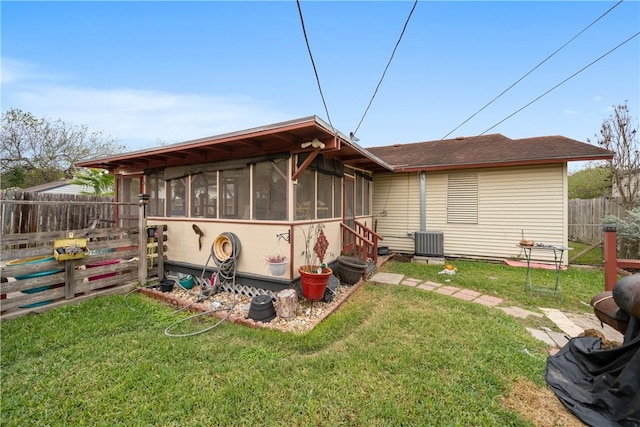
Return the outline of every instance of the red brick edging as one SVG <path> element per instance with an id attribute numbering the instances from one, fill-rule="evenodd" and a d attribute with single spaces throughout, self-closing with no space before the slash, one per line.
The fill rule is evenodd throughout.
<path id="1" fill-rule="evenodd" d="M 194 303 L 183 299 L 169 292 L 165 293 L 155 289 L 149 288 L 140 288 L 138 291 L 152 298 L 173 306 L 180 308 L 188 306 L 187 310 L 196 313 L 202 313 L 209 312 L 210 315 L 219 319 L 225 318 L 228 314 L 228 310 L 212 311 L 210 307 L 201 303 Z M 327 310 L 324 310 L 323 314 L 312 322 L 308 331 L 312 330 L 320 322 L 340 307 L 346 300 L 363 286 L 364 282 L 361 280 L 357 283 L 349 287 L 348 291 L 342 294 L 329 305 Z M 226 320 L 233 323 L 242 324 L 251 327 L 258 327 L 276 330 L 283 330 L 280 327 L 235 314 L 230 314 Z"/>

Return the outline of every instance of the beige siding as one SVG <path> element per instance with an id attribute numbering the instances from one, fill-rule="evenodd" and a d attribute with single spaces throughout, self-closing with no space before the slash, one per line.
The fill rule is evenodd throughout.
<path id="1" fill-rule="evenodd" d="M 149 221 L 150 226 L 156 223 L 167 224 L 167 248 L 166 257 L 171 261 L 187 263 L 202 267 L 208 262 L 208 266 L 216 266 L 213 258 L 209 259 L 214 241 L 221 233 L 228 232 L 234 233 L 239 239 L 241 246 L 240 254 L 238 258 L 238 271 L 259 275 L 271 276 L 264 258 L 268 255 L 275 253 L 285 253 L 294 261 L 282 279 L 298 277 L 297 268 L 303 263 L 304 238 L 301 230 L 307 231 L 307 225 L 295 225 L 294 229 L 291 244 L 282 239 L 278 243 L 277 234 L 287 233 L 292 226 L 287 223 L 282 225 L 261 223 L 230 223 L 209 221 L 173 220 L 167 218 L 162 221 Z M 326 225 L 325 234 L 329 242 L 329 246 L 325 261 L 330 262 L 336 259 L 340 254 L 341 244 L 340 220 L 322 221 Z M 198 236 L 192 229 L 194 223 L 206 234 L 202 239 L 202 248 L 198 249 Z M 291 267 L 295 268 L 291 277 L 290 273 Z"/>
<path id="2" fill-rule="evenodd" d="M 516 245 L 522 237 L 546 244 L 567 245 L 567 191 L 566 166 L 561 164 L 547 166 L 468 170 L 464 173 L 478 173 L 478 224 L 447 223 L 447 182 L 448 172 L 428 173 L 426 179 L 427 194 L 426 201 L 426 218 L 427 230 L 444 231 L 444 247 L 446 256 L 474 257 L 500 259 L 522 256 L 522 251 Z M 411 199 L 417 201 L 408 207 L 387 203 L 387 217 L 380 218 L 378 229 L 392 250 L 413 252 L 413 241 L 387 239 L 385 235 L 389 232 L 399 235 L 419 229 L 419 190 L 417 174 L 407 174 L 393 177 L 391 194 L 406 193 L 398 177 L 405 176 L 404 180 L 415 180 L 414 191 Z M 376 196 L 374 200 L 374 212 L 382 211 L 380 201 L 385 195 L 378 195 L 379 185 L 384 189 L 390 187 L 388 175 L 376 176 Z M 534 252 L 535 259 L 550 260 L 553 256 L 543 252 Z M 381 228 L 380 223 L 387 218 L 392 219 Z M 411 222 L 402 222 L 399 218 L 413 218 Z"/>
<path id="3" fill-rule="evenodd" d="M 414 242 L 409 233 L 420 229 L 420 200 L 419 177 L 418 173 L 409 173 L 407 174 L 375 174 L 374 179 L 373 202 L 374 230 L 383 236 L 384 240 L 380 244 L 400 252 L 414 252 Z"/>

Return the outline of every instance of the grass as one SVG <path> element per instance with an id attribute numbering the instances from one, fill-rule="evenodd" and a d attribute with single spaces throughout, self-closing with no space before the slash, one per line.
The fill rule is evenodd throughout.
<path id="1" fill-rule="evenodd" d="M 369 285 L 356 294 L 339 310 L 304 337 L 226 323 L 207 334 L 181 339 L 164 337 L 163 329 L 175 318 L 170 309 L 137 294 L 129 297 L 108 297 L 2 323 L 2 425 L 426 425 L 526 425 L 517 415 L 501 407 L 499 397 L 507 392 L 512 379 L 523 376 L 540 384 L 545 350 L 511 319 L 487 308 L 409 289 Z M 524 354 L 527 347 L 536 357 Z"/>
<path id="2" fill-rule="evenodd" d="M 603 252 L 603 247 L 599 246 L 582 255 L 576 259 L 571 262 L 574 264 L 580 264 L 598 266 L 602 266 L 604 257 Z M 570 242 L 569 246 L 573 249 L 568 252 L 569 259 L 578 254 L 582 251 L 592 245 L 576 242 Z"/>
<path id="3" fill-rule="evenodd" d="M 589 302 L 593 296 L 604 290 L 604 275 L 601 269 L 569 267 L 566 271 L 561 271 L 559 275 L 561 290 L 560 294 L 556 295 L 545 292 L 532 292 L 525 291 L 525 282 L 526 268 L 520 267 L 512 267 L 502 263 L 456 260 L 448 260 L 447 262 L 457 268 L 457 273 L 451 276 L 439 274 L 443 269 L 443 265 L 426 265 L 417 263 L 399 262 L 386 263 L 383 267 L 383 271 L 396 273 L 422 280 L 428 280 L 457 287 L 472 289 L 488 295 L 496 296 L 503 299 L 505 305 L 514 305 L 525 308 L 534 309 L 541 307 L 548 307 L 577 312 L 592 312 Z M 555 284 L 556 274 L 554 270 L 532 269 L 532 282 L 535 288 L 553 288 Z"/>
<path id="4" fill-rule="evenodd" d="M 502 405 L 502 398 L 508 396 L 515 381 L 523 379 L 544 388 L 545 345 L 531 337 L 520 321 L 492 308 L 409 287 L 367 284 L 327 319 L 303 336 L 225 323 L 205 334 L 184 338 L 168 338 L 162 331 L 184 314 L 138 294 L 104 297 L 1 323 L 2 365 L 2 425 L 160 425 L 264 425 L 268 426 L 347 425 L 387 426 L 414 425 L 441 425 L 508 426 L 531 425 L 525 418 Z M 500 265 L 459 261 L 451 283 L 502 296 L 515 305 L 572 308 L 603 285 L 601 272 L 575 270 L 563 272 L 563 299 L 538 300 L 523 292 L 524 270 Z M 430 265 L 387 263 L 388 270 L 431 280 L 444 280 Z M 202 319 L 184 323 L 195 331 L 217 320 Z"/>

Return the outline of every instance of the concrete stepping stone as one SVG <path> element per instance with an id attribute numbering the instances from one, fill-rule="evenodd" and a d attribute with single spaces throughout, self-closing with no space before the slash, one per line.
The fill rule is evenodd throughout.
<path id="1" fill-rule="evenodd" d="M 421 281 L 417 279 L 409 278 L 406 279 L 402 281 L 401 282 L 402 285 L 414 287 L 421 283 Z"/>
<path id="2" fill-rule="evenodd" d="M 568 343 L 569 340 L 565 334 L 553 331 L 552 331 L 547 332 L 547 333 L 555 343 L 556 346 L 561 347 Z"/>
<path id="3" fill-rule="evenodd" d="M 424 282 L 426 283 L 419 284 L 417 287 L 426 291 L 432 291 L 440 286 L 439 284 L 435 284 L 434 286 L 433 282 Z"/>
<path id="4" fill-rule="evenodd" d="M 468 301 L 471 301 L 475 299 L 480 296 L 481 296 L 481 293 L 473 290 L 467 289 L 461 289 L 461 290 L 451 295 L 453 296 L 453 297 Z"/>
<path id="5" fill-rule="evenodd" d="M 452 295 L 457 292 L 460 291 L 460 288 L 449 286 L 442 286 L 440 287 L 435 289 L 435 292 L 437 292 L 444 295 Z"/>
<path id="6" fill-rule="evenodd" d="M 501 303 L 502 303 L 503 300 L 499 298 L 487 295 L 480 295 L 480 296 L 473 300 L 472 301 L 476 303 L 490 307 L 493 307 Z"/>
<path id="7" fill-rule="evenodd" d="M 561 330 L 570 337 L 577 337 L 584 330 L 578 326 L 574 323 L 563 313 L 559 310 L 555 309 L 543 308 L 539 308 L 545 315 L 548 318 Z"/>
<path id="8" fill-rule="evenodd" d="M 388 284 L 396 284 L 394 285 L 400 284 L 404 276 L 400 274 L 382 272 L 378 272 L 372 276 L 369 280 L 374 282 Z"/>
<path id="9" fill-rule="evenodd" d="M 544 342 L 548 345 L 554 347 L 557 345 L 555 341 L 551 338 L 547 332 L 542 330 L 530 328 L 526 328 L 530 333 L 533 337 Z"/>
<path id="10" fill-rule="evenodd" d="M 511 306 L 509 307 L 496 307 L 499 309 L 512 316 L 520 318 L 526 318 L 530 316 L 533 316 L 541 318 L 545 316 L 540 313 L 536 313 L 531 311 L 520 308 L 520 307 Z"/>

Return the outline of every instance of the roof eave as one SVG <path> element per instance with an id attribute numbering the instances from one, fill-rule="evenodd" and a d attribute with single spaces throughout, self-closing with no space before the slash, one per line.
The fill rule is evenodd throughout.
<path id="1" fill-rule="evenodd" d="M 613 158 L 613 155 L 591 155 L 587 156 L 579 156 L 568 158 L 554 158 L 529 160 L 498 162 L 455 164 L 423 165 L 403 167 L 401 164 L 394 167 L 394 172 L 406 172 L 433 171 L 456 170 L 463 169 L 491 168 L 521 166 L 529 166 L 551 164 L 564 163 L 572 161 L 609 160 Z"/>

